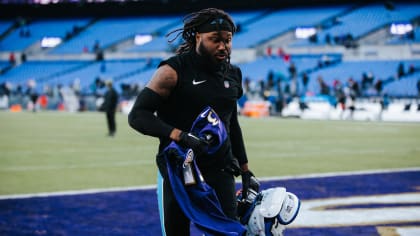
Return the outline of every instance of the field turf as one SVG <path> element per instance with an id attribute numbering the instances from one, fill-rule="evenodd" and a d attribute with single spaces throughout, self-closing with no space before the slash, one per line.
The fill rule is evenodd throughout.
<path id="1" fill-rule="evenodd" d="M 105 114 L 93 112 L 81 113 L 49 112 L 28 112 L 14 113 L 0 111 L 0 195 L 32 193 L 100 188 L 138 186 L 156 184 L 156 174 L 155 155 L 157 148 L 157 139 L 139 134 L 128 126 L 126 114 L 117 114 L 117 135 L 112 138 L 107 136 Z M 251 169 L 259 177 L 290 176 L 319 173 L 416 167 L 420 167 L 420 123 L 363 122 L 359 121 L 324 121 L 274 118 L 254 119 L 241 117 L 240 120 L 247 149 Z"/>

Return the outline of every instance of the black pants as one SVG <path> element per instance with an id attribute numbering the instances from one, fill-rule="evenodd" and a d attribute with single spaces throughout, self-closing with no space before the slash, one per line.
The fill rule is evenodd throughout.
<path id="1" fill-rule="evenodd" d="M 116 111 L 106 111 L 106 115 L 108 131 L 110 135 L 111 135 L 115 134 L 116 130 L 115 112 Z"/>
<path id="2" fill-rule="evenodd" d="M 234 176 L 230 173 L 225 172 L 221 170 L 210 170 L 212 171 L 201 172 L 207 184 L 211 186 L 215 191 L 222 206 L 224 213 L 229 217 L 236 220 L 237 210 L 235 183 Z M 165 178 L 163 189 L 164 222 L 166 234 L 168 236 L 190 236 L 190 221 L 184 214 L 180 208 L 173 194 L 169 180 Z"/>

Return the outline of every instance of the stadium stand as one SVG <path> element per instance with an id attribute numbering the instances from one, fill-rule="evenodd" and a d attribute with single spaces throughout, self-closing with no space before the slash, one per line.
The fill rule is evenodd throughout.
<path id="1" fill-rule="evenodd" d="M 104 81 L 109 80 L 113 80 L 116 85 L 120 85 L 123 81 L 124 78 L 127 77 L 135 76 L 151 66 L 147 62 L 147 60 L 106 60 L 108 61 L 103 61 L 91 63 L 87 64 L 86 66 L 68 73 L 53 77 L 46 82 L 53 85 L 62 84 L 72 84 L 76 79 L 80 81 L 80 85 L 82 90 L 88 93 L 92 91 L 89 90 L 92 83 L 98 78 Z M 120 86 L 117 86 L 116 89 L 121 92 Z"/>
<path id="2" fill-rule="evenodd" d="M 19 25 L 2 40 L 0 42 L 0 51 L 23 51 L 34 44 L 39 44 L 44 37 L 51 37 L 66 38 L 66 35 L 74 31 L 75 27 L 82 27 L 89 22 L 89 19 L 41 19 L 28 22 L 23 25 Z"/>
<path id="3" fill-rule="evenodd" d="M 305 72 L 309 72 L 317 69 L 321 60 L 324 55 L 294 55 L 289 58 L 280 57 L 276 56 L 268 57 L 261 57 L 251 62 L 247 63 L 240 64 L 240 66 L 243 71 L 243 76 L 256 80 L 265 79 L 269 72 L 273 71 L 281 78 L 289 78 L 289 67 L 292 62 L 297 65 L 298 73 Z M 331 61 L 335 62 L 341 60 L 339 55 L 329 55 Z"/>
<path id="4" fill-rule="evenodd" d="M 345 84 L 349 78 L 351 78 L 361 84 L 362 80 L 363 74 L 370 74 L 373 76 L 373 80 L 369 82 L 368 86 L 364 92 L 364 95 L 368 95 L 371 93 L 370 95 L 378 95 L 377 93 L 371 91 L 377 81 L 381 79 L 384 83 L 395 80 L 398 78 L 397 72 L 398 66 L 401 61 L 391 60 L 387 61 L 358 61 L 344 62 L 309 74 L 310 78 L 308 86 L 308 90 L 313 92 L 316 95 L 320 89 L 317 79 L 318 77 L 322 77 L 325 82 L 332 88 L 335 80 L 338 80 Z M 402 63 L 408 65 L 412 64 L 416 67 L 420 67 L 420 60 L 406 60 Z M 395 91 L 388 91 L 387 93 L 392 96 L 400 96 L 402 93 Z"/>
<path id="5" fill-rule="evenodd" d="M 166 38 L 166 34 L 171 32 L 182 27 L 182 22 L 180 21 L 181 17 L 178 17 L 169 27 L 165 27 L 155 30 L 156 34 L 152 34 L 153 38 L 151 41 L 143 45 L 134 45 L 125 49 L 124 51 L 129 52 L 148 52 L 165 51 L 172 52 L 177 46 L 180 42 L 176 41 L 172 44 L 168 44 L 168 40 L 172 39 L 173 37 Z M 235 11 L 230 13 L 235 22 L 241 26 L 246 23 L 261 16 L 264 11 L 257 10 L 253 11 Z"/>
<path id="6" fill-rule="evenodd" d="M 241 67 L 245 81 L 250 82 L 254 89 L 260 89 L 260 96 L 246 97 L 241 102 L 241 108 L 248 99 L 267 100 L 274 106 L 279 106 L 279 95 L 285 94 L 282 107 L 293 106 L 304 110 L 305 102 L 322 101 L 336 105 L 335 90 L 338 80 L 343 88 L 348 88 L 350 77 L 364 89 L 357 99 L 368 99 L 381 100 L 384 94 L 393 99 L 412 99 L 418 96 L 417 88 L 420 66 L 419 47 L 418 43 L 420 39 L 418 23 L 420 8 L 420 4 L 399 2 L 390 7 L 380 3 L 354 4 L 349 3 L 314 7 L 301 6 L 297 7 L 265 8 L 229 11 L 240 28 L 234 38 L 233 62 Z M 0 83 L 26 86 L 28 80 L 32 80 L 36 83 L 38 92 L 43 93 L 44 87 L 61 85 L 73 87 L 76 82 L 82 94 L 92 94 L 92 87 L 96 82 L 110 79 L 114 81 L 118 92 L 125 93 L 126 88 L 134 85 L 140 88 L 145 85 L 150 78 L 158 62 L 173 53 L 180 40 L 167 44 L 177 33 L 166 39 L 166 34 L 181 27 L 181 16 L 177 14 L 156 15 L 148 14 L 137 16 L 111 17 L 79 17 L 59 19 L 39 18 L 4 20 L 0 21 L 0 66 L 1 70 Z M 412 23 L 413 31 L 402 35 L 392 35 L 388 32 L 391 24 L 400 22 Z M 314 27 L 317 31 L 316 38 L 298 39 L 295 34 L 297 27 Z M 45 37 L 59 37 L 63 41 L 55 47 L 45 48 L 41 46 L 40 40 Z M 267 96 L 266 86 L 269 76 L 281 85 L 277 92 Z M 330 91 L 326 100 L 321 96 L 318 78 L 322 78 Z M 401 63 L 410 67 L 411 72 L 402 76 L 398 75 L 397 67 Z M 362 74 L 372 74 L 373 78 L 366 88 L 363 84 Z M 352 43 L 350 48 L 339 39 L 351 35 Z M 147 39 L 136 45 L 134 38 L 139 35 Z M 296 67 L 296 74 L 291 76 L 290 67 L 293 63 Z M 15 58 L 15 64 L 7 61 L 12 54 Z M 303 85 L 303 75 L 307 76 L 308 86 Z M 293 101 L 300 101 L 300 105 L 294 106 Z M 291 89 L 297 90 L 294 94 L 289 94 Z M 274 110 L 279 113 L 281 106 Z M 312 103 L 307 107 L 315 107 Z M 329 35 L 330 41 L 326 41 Z"/>
<path id="7" fill-rule="evenodd" d="M 120 80 L 119 79 L 119 84 L 132 84 L 142 87 L 140 88 L 144 87 L 151 77 L 155 71 L 155 66 L 152 67 L 146 68 L 145 68 L 141 71 L 140 72 L 135 74 L 131 74 L 126 76 Z"/>
<path id="8" fill-rule="evenodd" d="M 313 25 L 323 21 L 340 13 L 348 8 L 348 6 L 331 6 L 333 7 L 311 8 L 295 8 L 279 10 L 269 12 L 250 22 L 244 22 L 241 26 L 241 31 L 235 38 L 235 47 L 240 48 L 245 48 L 254 47 L 261 43 L 292 29 L 298 26 L 302 26 Z"/>
<path id="9" fill-rule="evenodd" d="M 409 22 L 417 17 L 420 10 L 420 6 L 417 4 L 412 4 L 406 3 L 398 4 L 396 9 L 390 10 L 386 9 L 383 4 L 372 4 L 361 6 L 343 15 L 335 17 L 330 21 L 323 25 L 321 24 L 316 35 L 316 40 L 300 40 L 292 44 L 292 46 L 306 46 L 332 44 L 330 45 L 339 44 L 339 45 L 351 43 L 347 41 L 358 39 L 381 28 L 386 27 L 395 22 Z"/>
<path id="10" fill-rule="evenodd" d="M 10 62 L 8 61 L 0 61 L 0 71 L 2 71 L 6 68 L 10 66 Z"/>
<path id="11" fill-rule="evenodd" d="M 385 94 L 389 94 L 390 96 L 399 97 L 415 97 L 419 95 L 418 89 L 417 88 L 417 84 L 420 79 L 420 73 L 416 73 L 416 74 L 409 75 L 403 78 L 394 80 L 385 85 L 384 86 L 383 90 Z"/>
<path id="12" fill-rule="evenodd" d="M 129 40 L 133 41 L 136 34 L 141 34 L 152 35 L 157 33 L 161 27 L 165 27 L 180 17 L 132 17 L 128 18 L 104 18 L 98 19 L 76 37 L 63 44 L 50 52 L 55 54 L 68 53 L 78 53 L 83 52 L 86 47 L 91 53 L 93 50 L 96 41 L 99 45 L 99 49 L 105 49 L 119 43 L 124 40 Z"/>
<path id="13" fill-rule="evenodd" d="M 13 23 L 13 21 L 5 20 L 0 20 L 0 35 L 4 35 L 2 34 L 6 33 L 7 30 L 12 27 Z"/>
<path id="14" fill-rule="evenodd" d="M 0 77 L 0 82 L 11 82 L 15 84 L 19 84 L 24 85 L 30 78 L 38 82 L 41 82 L 46 79 L 46 78 L 73 70 L 88 63 L 81 61 L 28 61 L 17 66 Z"/>

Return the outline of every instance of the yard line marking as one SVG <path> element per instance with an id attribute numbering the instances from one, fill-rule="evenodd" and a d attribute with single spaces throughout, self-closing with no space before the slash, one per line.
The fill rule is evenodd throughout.
<path id="1" fill-rule="evenodd" d="M 329 227 L 363 225 L 369 225 L 382 224 L 388 222 L 420 222 L 420 193 L 397 193 L 395 194 L 386 194 L 370 196 L 364 196 L 329 198 L 302 201 L 300 212 L 292 227 Z M 330 209 L 329 206 L 350 206 L 356 204 L 364 204 L 369 205 L 374 203 L 381 204 L 390 204 L 392 205 L 369 208 Z M 414 205 L 407 207 L 397 207 L 391 204 L 408 203 Z"/>
<path id="2" fill-rule="evenodd" d="M 404 236 L 416 236 L 420 235 L 420 227 L 396 227 L 396 230 L 399 235 Z"/>

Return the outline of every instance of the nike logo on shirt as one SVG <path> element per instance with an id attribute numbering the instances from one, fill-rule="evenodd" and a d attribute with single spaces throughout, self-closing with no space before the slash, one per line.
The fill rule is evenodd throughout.
<path id="1" fill-rule="evenodd" d="M 202 83 L 206 82 L 206 80 L 196 81 L 195 79 L 192 81 L 193 85 L 198 85 Z"/>

